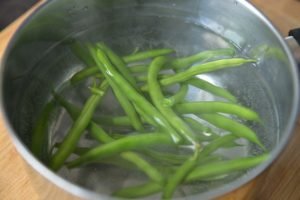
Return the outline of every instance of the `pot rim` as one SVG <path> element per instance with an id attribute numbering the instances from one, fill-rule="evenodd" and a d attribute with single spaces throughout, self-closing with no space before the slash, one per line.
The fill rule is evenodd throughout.
<path id="1" fill-rule="evenodd" d="M 287 144 L 292 135 L 294 127 L 295 126 L 298 114 L 299 100 L 299 79 L 297 65 L 293 56 L 292 53 L 281 35 L 268 18 L 250 3 L 248 1 L 240 0 L 236 0 L 236 2 L 246 7 L 250 12 L 258 17 L 274 34 L 282 47 L 287 54 L 289 62 L 291 63 L 291 72 L 293 80 L 294 91 L 292 92 L 295 94 L 292 101 L 292 105 L 293 109 L 284 132 L 285 133 L 280 142 L 271 153 L 270 159 L 249 172 L 247 175 L 237 179 L 230 184 L 223 186 L 208 192 L 205 192 L 200 195 L 192 195 L 187 197 L 187 199 L 191 199 L 195 197 L 203 199 L 214 198 L 223 195 L 240 187 L 253 179 L 264 171 L 267 167 L 271 165 L 283 150 Z M 6 60 L 20 32 L 31 20 L 38 13 L 46 7 L 59 0 L 54 0 L 50 1 L 46 1 L 43 3 L 28 16 L 26 18 L 18 28 L 11 38 L 0 61 L 0 87 L 0 109 L 2 112 L 2 118 L 8 133 L 12 139 L 15 147 L 21 155 L 32 168 L 42 176 L 61 189 L 71 194 L 84 199 L 97 199 L 106 198 L 112 199 L 111 197 L 97 193 L 79 186 L 61 177 L 49 169 L 37 159 L 31 153 L 20 140 L 10 124 L 4 108 L 3 91 L 3 73 Z"/>

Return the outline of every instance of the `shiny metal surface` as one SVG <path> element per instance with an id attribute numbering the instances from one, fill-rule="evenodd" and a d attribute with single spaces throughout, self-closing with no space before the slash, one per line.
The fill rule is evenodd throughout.
<path id="1" fill-rule="evenodd" d="M 233 70 L 229 70 L 227 74 L 219 73 L 209 74 L 206 78 L 212 82 L 224 86 L 237 96 L 241 102 L 251 107 L 259 112 L 264 122 L 264 127 L 254 127 L 262 141 L 272 153 L 272 159 L 266 163 L 242 175 L 236 179 L 210 186 L 200 186 L 200 194 L 190 196 L 186 199 L 207 199 L 221 195 L 234 189 L 255 177 L 274 160 L 287 143 L 297 115 L 299 96 L 299 88 L 297 68 L 293 56 L 282 38 L 272 25 L 258 11 L 245 1 L 226 0 L 222 1 L 214 0 L 209 1 L 199 0 L 182 1 L 178 0 L 158 0 L 148 1 L 128 0 L 124 1 L 116 0 L 88 0 L 84 1 L 76 0 L 53 0 L 47 3 L 27 20 L 12 40 L 1 65 L 1 94 L 2 108 L 5 114 L 5 119 L 18 149 L 27 162 L 51 184 L 53 183 L 63 190 L 59 189 L 58 196 L 64 190 L 71 194 L 86 199 L 108 198 L 106 184 L 92 179 L 83 182 L 79 177 L 92 177 L 97 175 L 92 172 L 85 170 L 79 170 L 73 173 L 69 173 L 63 170 L 58 176 L 49 170 L 32 156 L 27 147 L 30 143 L 30 138 L 33 124 L 40 110 L 50 97 L 51 89 L 57 88 L 75 72 L 82 68 L 83 64 L 73 56 L 69 48 L 70 44 L 77 40 L 90 41 L 104 41 L 113 47 L 118 53 L 125 54 L 137 47 L 144 49 L 155 47 L 171 47 L 176 49 L 179 55 L 186 55 L 202 50 L 233 46 L 244 56 L 257 58 L 260 62 L 255 66 L 248 66 Z M 52 127 L 64 129 L 66 116 L 58 112 Z M 79 86 L 78 91 L 81 95 L 75 95 L 71 92 L 65 94 L 68 98 L 80 103 L 87 95 Z M 190 99 L 212 100 L 213 96 L 193 91 L 189 95 Z M 257 149 L 248 144 L 242 151 L 241 155 L 251 155 L 257 153 Z M 52 144 L 61 136 L 54 132 L 50 135 Z M 84 187 L 77 186 L 59 176 L 66 178 Z M 104 195 L 97 194 L 89 190 L 97 191 Z"/>

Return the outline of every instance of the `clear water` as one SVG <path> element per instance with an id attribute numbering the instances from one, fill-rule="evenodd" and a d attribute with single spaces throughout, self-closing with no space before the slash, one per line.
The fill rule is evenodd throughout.
<path id="1" fill-rule="evenodd" d="M 126 55 L 132 53 L 135 49 L 144 50 L 155 48 L 172 48 L 176 50 L 176 56 L 186 56 L 201 51 L 220 48 L 231 47 L 235 45 L 220 36 L 215 34 L 211 31 L 185 20 L 173 18 L 142 16 L 138 18 L 129 18 L 103 23 L 96 27 L 73 35 L 74 41 L 78 40 L 95 42 L 102 41 L 109 45 L 111 48 L 121 55 Z M 249 123 L 248 125 L 256 131 L 259 137 L 268 149 L 272 149 L 276 145 L 278 138 L 278 121 L 274 101 L 263 78 L 254 69 L 258 66 L 250 65 L 246 65 L 239 68 L 225 70 L 220 72 L 201 75 L 201 77 L 215 84 L 226 88 L 236 96 L 241 104 L 252 108 L 258 112 L 263 120 L 263 125 Z M 145 182 L 148 179 L 140 172 L 122 169 L 108 165 L 90 165 L 88 166 L 71 170 L 64 168 L 59 171 L 59 174 L 69 180 L 85 187 L 103 194 L 109 194 L 117 189 Z M 49 70 L 58 70 L 59 66 L 56 63 L 63 63 L 65 67 L 58 76 L 61 84 L 67 80 L 77 71 L 84 67 L 84 64 L 74 56 L 68 48 L 68 44 L 62 42 L 51 51 L 39 65 L 47 64 Z M 205 181 L 181 187 L 176 194 L 177 197 L 182 197 L 188 195 L 211 190 L 231 181 L 241 174 L 237 173 L 220 180 L 212 181 Z M 59 108 L 57 114 L 53 119 L 50 129 L 50 138 L 51 144 L 61 141 L 67 130 L 71 127 L 72 121 L 66 112 Z M 74 88 L 67 86 L 62 90 L 63 96 L 71 102 L 81 107 L 89 95 L 89 91 L 86 87 L 91 84 L 91 79 L 78 85 Z M 227 158 L 232 158 L 258 154 L 260 151 L 257 147 L 241 139 L 242 146 L 227 150 L 218 151 L 217 153 Z M 111 115 L 123 113 L 114 101 L 111 94 L 105 97 L 101 107 L 97 110 L 97 114 L 107 114 Z M 196 101 L 204 101 L 223 100 L 208 93 L 192 87 L 190 87 L 187 100 Z M 79 143 L 80 146 L 93 146 L 97 144 L 91 140 L 87 133 L 84 135 Z M 56 54 L 63 51 L 65 55 L 51 60 L 52 54 Z M 44 79 L 50 71 L 43 73 L 38 72 L 40 79 Z M 244 49 L 236 48 L 237 52 L 241 52 L 242 56 L 246 56 Z M 157 199 L 157 195 L 149 198 Z M 57 85 L 57 89 L 63 86 Z M 28 96 L 34 95 L 31 92 Z"/>

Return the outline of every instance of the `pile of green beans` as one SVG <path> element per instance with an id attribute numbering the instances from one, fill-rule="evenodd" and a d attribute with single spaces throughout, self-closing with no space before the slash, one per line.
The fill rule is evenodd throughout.
<path id="1" fill-rule="evenodd" d="M 140 198 L 159 193 L 162 199 L 172 199 L 180 187 L 190 183 L 211 180 L 254 167 L 268 159 L 268 153 L 254 130 L 249 127 L 243 122 L 262 123 L 259 114 L 251 108 L 241 105 L 236 97 L 225 88 L 220 87 L 198 77 L 197 75 L 219 71 L 226 73 L 226 68 L 243 67 L 256 62 L 255 60 L 236 56 L 233 48 L 228 48 L 204 51 L 185 57 L 180 58 L 175 56 L 176 51 L 172 49 L 154 49 L 138 52 L 121 57 L 103 42 L 95 44 L 86 44 L 76 43 L 70 47 L 75 55 L 85 64 L 85 68 L 77 72 L 72 76 L 67 84 L 76 90 L 77 84 L 84 83 L 89 84 L 90 96 L 82 107 L 75 105 L 63 97 L 62 92 L 53 91 L 53 98 L 42 110 L 33 130 L 31 149 L 33 153 L 50 167 L 53 171 L 57 171 L 64 167 L 71 169 L 91 164 L 106 165 L 143 172 L 145 183 L 124 188 L 120 188 L 111 195 L 123 198 Z M 45 137 L 48 127 L 49 116 L 56 104 L 67 112 L 73 123 L 61 141 L 52 141 L 51 151 L 45 158 L 45 144 L 41 141 L 46 141 Z M 230 159 L 220 155 L 218 150 L 228 148 L 239 148 L 241 139 L 250 143 L 261 149 L 261 155 Z M 101 109 L 107 106 L 101 100 L 106 96 L 112 94 L 119 104 L 118 106 L 125 114 L 109 116 L 101 114 Z M 188 101 L 186 98 L 191 87 L 210 93 L 224 100 L 214 101 Z M 87 133 L 90 139 L 97 142 L 98 146 L 80 146 L 79 141 Z M 177 92 L 169 92 L 168 86 L 178 86 Z"/>

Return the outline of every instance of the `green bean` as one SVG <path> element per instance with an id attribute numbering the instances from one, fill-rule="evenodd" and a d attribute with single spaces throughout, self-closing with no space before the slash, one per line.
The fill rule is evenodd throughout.
<path id="1" fill-rule="evenodd" d="M 198 165 L 201 165 L 206 163 L 220 161 L 224 160 L 224 157 L 219 155 L 213 154 L 212 154 L 208 156 L 202 156 L 199 160 Z"/>
<path id="2" fill-rule="evenodd" d="M 196 166 L 201 158 L 204 158 L 215 151 L 220 147 L 225 144 L 234 140 L 236 137 L 232 135 L 227 135 L 222 137 L 221 137 L 213 141 L 204 147 L 204 148 L 199 154 L 199 150 L 196 149 L 196 151 L 194 155 L 183 163 L 175 172 L 170 178 L 167 182 L 167 183 L 164 189 L 163 195 L 163 199 L 171 199 L 172 196 L 176 188 L 180 183 L 184 181 L 185 178 Z"/>
<path id="3" fill-rule="evenodd" d="M 102 143 L 112 142 L 112 139 L 99 125 L 95 123 L 94 117 L 93 116 L 93 121 L 91 121 L 88 127 L 91 133 L 91 136 L 99 142 Z M 80 109 L 74 105 L 67 101 L 56 93 L 54 92 L 53 91 L 53 95 L 55 99 L 61 106 L 65 108 L 68 113 L 73 120 L 76 120 L 80 114 Z M 128 118 L 129 123 L 131 124 L 131 123 Z"/>
<path id="4" fill-rule="evenodd" d="M 188 85 L 186 84 L 181 84 L 179 91 L 172 96 L 164 99 L 164 102 L 165 106 L 169 106 L 171 107 L 180 102 L 186 97 L 188 90 Z"/>
<path id="5" fill-rule="evenodd" d="M 34 127 L 33 128 L 32 138 L 32 142 L 30 147 L 33 154 L 39 159 L 44 162 L 48 162 L 49 157 L 48 159 L 49 154 L 48 149 L 48 128 L 49 120 L 51 113 L 54 109 L 55 105 L 54 101 L 50 100 L 44 107 L 38 117 Z"/>
<path id="6" fill-rule="evenodd" d="M 97 76 L 98 78 L 102 78 L 104 77 L 100 72 L 97 66 L 93 66 L 95 67 L 87 67 L 79 71 L 72 76 L 70 80 L 72 82 L 70 83 L 74 85 L 77 83 L 89 77 L 93 76 Z M 134 65 L 136 66 L 132 66 L 128 67 L 131 73 L 147 72 L 148 66 L 146 65 Z M 137 78 L 141 77 L 139 76 L 135 77 Z"/>
<path id="7" fill-rule="evenodd" d="M 71 77 L 70 81 L 73 85 L 84 79 L 94 75 L 96 74 L 100 74 L 99 71 L 100 70 L 96 67 L 87 67 L 85 68 L 80 71 L 76 73 Z"/>
<path id="8" fill-rule="evenodd" d="M 131 71 L 129 72 L 136 73 L 147 72 L 148 68 L 148 65 L 146 64 L 142 64 L 138 65 L 128 66 L 129 70 Z"/>
<path id="9" fill-rule="evenodd" d="M 78 166 L 82 164 L 86 164 L 92 162 L 96 160 L 99 160 L 115 155 L 125 151 L 143 149 L 149 146 L 151 146 L 159 143 L 160 144 L 166 144 L 171 145 L 173 144 L 172 140 L 168 135 L 160 133 L 150 133 L 146 134 L 142 134 L 131 136 L 126 137 L 104 145 L 102 145 L 91 150 L 89 152 L 82 156 L 72 161 L 67 164 L 68 167 L 71 168 Z"/>
<path id="10" fill-rule="evenodd" d="M 202 179 L 205 178 L 213 177 L 237 171 L 244 170 L 254 167 L 269 159 L 269 154 L 264 154 L 259 156 L 253 157 L 239 158 L 231 160 L 225 161 L 219 161 L 205 164 L 200 166 L 196 168 L 187 176 L 186 181 L 187 182 L 197 181 Z"/>
<path id="11" fill-rule="evenodd" d="M 238 137 L 240 137 L 245 138 L 254 143 L 258 145 L 263 149 L 265 150 L 265 148 L 256 135 L 254 131 L 244 125 L 234 121 L 234 120 L 231 119 L 226 117 L 219 114 L 201 114 L 203 115 L 199 115 L 199 117 L 208 122 L 216 126 L 217 127 L 221 128 L 230 132 Z"/>
<path id="12" fill-rule="evenodd" d="M 103 43 L 98 43 L 97 46 L 98 47 L 102 49 L 106 54 L 110 60 L 111 62 L 116 68 L 124 78 L 125 79 L 134 87 L 137 88 L 136 82 L 134 78 L 131 74 L 130 70 L 127 67 L 123 60 L 107 46 Z"/>
<path id="13" fill-rule="evenodd" d="M 114 156 L 116 157 L 112 157 L 99 161 L 99 163 L 104 164 L 112 165 L 123 168 L 128 169 L 136 169 L 136 165 L 135 167 L 132 163 L 125 160 L 122 157 L 118 156 Z M 90 150 L 92 149 L 89 147 L 76 147 L 73 152 L 75 154 L 79 156 L 83 155 L 84 154 Z M 56 143 L 54 146 L 54 147 L 59 148 L 61 145 L 61 143 Z"/>
<path id="14" fill-rule="evenodd" d="M 196 134 L 197 132 L 196 137 L 201 141 L 210 141 L 215 139 L 219 137 L 212 129 L 205 125 L 192 118 L 188 117 L 183 117 L 184 121 L 193 129 Z"/>
<path id="15" fill-rule="evenodd" d="M 136 79 L 137 81 L 142 82 L 147 82 L 148 78 L 148 76 L 146 75 L 139 75 L 141 76 L 137 76 Z M 169 74 L 162 74 L 158 75 L 159 80 L 160 79 L 162 79 L 172 76 Z M 147 90 L 143 90 L 143 87 L 142 89 L 141 87 L 142 91 L 147 91 L 148 89 Z"/>
<path id="16" fill-rule="evenodd" d="M 168 180 L 163 190 L 162 198 L 165 199 L 171 199 L 175 191 L 177 186 L 182 182 L 183 182 L 186 176 L 196 167 L 199 157 L 199 152 L 200 146 L 196 147 L 195 152 L 193 156 L 183 163 Z"/>
<path id="17" fill-rule="evenodd" d="M 212 153 L 218 149 L 223 147 L 235 140 L 238 138 L 236 136 L 232 134 L 227 134 L 229 135 L 221 136 L 210 143 L 204 147 L 201 153 L 200 152 L 200 157 L 202 158 L 207 156 Z"/>
<path id="18" fill-rule="evenodd" d="M 100 49 L 96 49 L 91 48 L 91 53 L 93 54 L 95 61 L 98 65 L 97 65 L 102 72 L 105 72 L 106 79 L 110 79 L 115 82 L 118 86 L 127 96 L 129 100 L 133 102 L 136 107 L 139 107 L 139 109 L 144 111 L 141 116 L 145 118 L 143 119 L 149 118 L 153 119 L 158 126 L 163 130 L 170 135 L 175 143 L 181 142 L 181 138 L 168 122 L 153 105 L 149 102 L 148 102 L 146 98 L 140 94 L 121 76 L 113 67 L 107 58 L 104 52 Z"/>
<path id="19" fill-rule="evenodd" d="M 160 152 L 149 149 L 146 150 L 142 152 L 144 153 L 144 154 L 160 162 L 171 164 L 173 165 L 177 165 L 181 164 L 188 159 L 188 156 L 184 155 L 173 154 L 164 152 Z"/>
<path id="20" fill-rule="evenodd" d="M 128 152 L 122 152 L 120 155 L 121 158 L 132 163 L 136 167 L 140 170 L 144 172 L 151 180 L 158 182 L 162 182 L 163 180 L 163 178 L 157 170 L 150 164 L 136 153 L 127 151 Z M 93 128 L 97 128 L 97 129 L 93 131 L 96 132 L 100 131 L 99 134 L 100 135 L 106 136 L 107 135 L 103 129 L 100 128 L 102 127 L 96 126 Z M 110 143 L 116 140 L 114 140 L 114 139 L 109 136 L 107 138 L 103 139 L 104 143 Z"/>
<path id="21" fill-rule="evenodd" d="M 68 113 L 72 119 L 72 120 L 76 120 L 76 119 L 80 114 L 80 109 L 78 107 L 67 101 L 61 96 L 54 91 L 53 90 L 52 94 L 54 98 L 61 106 L 65 108 L 65 109 Z"/>
<path id="22" fill-rule="evenodd" d="M 191 78 L 191 79 L 186 81 L 185 83 L 188 84 L 193 85 L 193 86 L 208 92 L 214 95 L 221 97 L 230 101 L 234 103 L 238 102 L 237 101 L 236 97 L 231 94 L 230 92 L 225 89 L 221 87 L 216 86 L 202 79 L 198 78 Z"/>
<path id="23" fill-rule="evenodd" d="M 256 166 L 260 164 L 269 159 L 269 154 L 264 154 L 259 156 L 253 157 L 239 158 L 231 160 L 221 161 L 215 161 L 201 165 L 197 167 L 189 174 L 187 176 L 184 182 L 187 183 L 195 181 L 199 181 L 206 180 L 209 178 L 234 172 L 248 169 Z M 160 192 L 163 188 L 158 184 L 150 180 L 148 183 L 140 186 L 136 186 L 122 189 L 112 194 L 115 196 L 126 198 L 137 198 L 151 195 Z"/>
<path id="24" fill-rule="evenodd" d="M 136 109 L 139 114 L 140 112 L 141 117 L 142 115 L 142 120 L 151 125 L 155 127 L 157 126 L 157 122 L 142 109 L 138 106 L 135 106 Z M 171 130 L 174 131 L 176 130 Z"/>
<path id="25" fill-rule="evenodd" d="M 76 42 L 71 45 L 70 44 L 70 48 L 73 54 L 83 62 L 87 67 L 94 66 L 95 64 L 93 59 L 90 55 L 87 50 L 88 50 L 85 45 L 84 45 L 79 42 Z"/>
<path id="26" fill-rule="evenodd" d="M 136 165 L 140 170 L 145 171 L 149 178 L 159 183 L 161 183 L 163 182 L 163 178 L 161 174 L 153 167 L 146 161 L 139 156 L 138 154 L 130 152 L 123 152 L 122 154 L 121 152 L 121 157 L 136 164 Z"/>
<path id="27" fill-rule="evenodd" d="M 154 50 L 150 50 L 136 53 L 137 54 L 130 55 L 123 57 L 123 60 L 127 63 L 139 61 L 145 60 L 147 59 L 156 57 L 165 55 L 170 54 L 176 52 L 172 49 L 152 49 Z"/>
<path id="28" fill-rule="evenodd" d="M 175 110 L 180 113 L 183 114 L 196 114 L 217 113 L 223 113 L 235 115 L 242 118 L 247 120 L 260 121 L 259 115 L 254 111 L 246 107 L 231 103 L 224 102 L 210 101 L 203 101 L 199 102 L 195 102 L 181 103 L 174 106 Z"/>
<path id="29" fill-rule="evenodd" d="M 93 120 L 96 124 L 100 124 L 104 126 L 109 126 L 107 125 L 114 126 L 132 126 L 132 124 L 128 116 L 120 116 L 116 117 L 110 116 L 93 116 Z M 75 120 L 78 116 L 80 113 L 80 109 L 76 106 L 67 101 L 56 93 L 54 92 L 53 91 L 53 95 L 55 99 L 59 104 L 65 108 L 73 120 Z"/>
<path id="30" fill-rule="evenodd" d="M 191 56 L 183 58 L 179 58 L 175 59 L 171 62 L 170 61 L 170 66 L 171 66 L 177 69 L 185 68 L 195 63 L 203 60 L 207 60 L 214 57 L 221 56 L 232 56 L 235 54 L 235 50 L 232 48 L 225 48 L 223 49 L 211 50 L 200 52 Z"/>
<path id="31" fill-rule="evenodd" d="M 185 162 L 189 158 L 188 155 L 178 154 L 168 153 L 164 152 L 160 152 L 149 149 L 143 151 L 144 154 L 156 160 L 165 164 L 174 165 L 180 165 Z M 220 137 L 219 141 L 215 143 L 210 146 L 206 145 L 206 147 L 204 148 L 209 149 L 205 151 L 206 153 L 201 154 L 201 159 L 199 159 L 199 164 L 208 162 L 209 161 L 213 161 L 220 160 L 220 156 L 216 155 L 209 155 L 208 157 L 208 154 L 213 152 L 215 147 L 222 148 L 232 141 L 227 137 Z"/>
<path id="32" fill-rule="evenodd" d="M 128 116 L 135 130 L 141 131 L 145 129 L 144 128 L 140 119 L 133 105 L 128 99 L 124 93 L 122 93 L 117 85 L 112 81 L 110 81 L 110 85 L 112 88 L 115 94 L 115 95 L 123 109 Z"/>
<path id="33" fill-rule="evenodd" d="M 132 126 L 132 124 L 128 116 L 119 116 L 115 117 L 111 116 L 94 116 L 93 119 L 95 122 L 104 126 Z"/>
<path id="34" fill-rule="evenodd" d="M 133 127 L 137 130 L 143 130 L 143 126 L 139 118 L 139 117 L 130 101 L 127 98 L 120 90 L 118 86 L 114 82 L 109 79 L 108 78 L 109 83 L 112 88 L 114 92 L 116 97 L 121 105 L 126 114 L 128 115 Z M 116 55 L 112 50 L 102 43 L 99 43 L 97 46 L 101 48 L 105 51 L 109 58 L 119 71 L 124 77 L 132 86 L 136 87 L 136 83 L 134 78 L 131 76 L 130 72 L 123 62 L 123 60 Z"/>
<path id="35" fill-rule="evenodd" d="M 181 118 L 177 116 L 175 112 L 169 107 L 166 107 L 163 102 L 164 98 L 159 83 L 157 79 L 159 70 L 163 67 L 167 60 L 165 57 L 156 57 L 150 65 L 148 73 L 148 77 L 149 93 L 153 103 L 174 128 L 186 139 L 193 144 L 197 144 L 196 139 L 194 134 L 192 130 L 183 122 Z"/>
<path id="36" fill-rule="evenodd" d="M 126 188 L 121 189 L 113 193 L 112 196 L 114 196 L 124 198 L 139 198 L 151 195 L 152 194 L 160 192 L 162 190 L 162 186 L 159 184 L 155 182 L 152 181 L 145 184 L 140 185 Z"/>
<path id="37" fill-rule="evenodd" d="M 63 139 L 62 145 L 55 153 L 52 157 L 50 161 L 50 168 L 56 171 L 63 165 L 64 162 L 73 151 L 76 146 L 75 146 L 84 131 L 88 126 L 92 117 L 93 114 L 96 108 L 103 96 L 99 95 L 92 95 L 87 101 L 84 106 L 79 116 L 68 132 L 67 136 Z M 105 91 L 108 87 L 107 82 L 105 81 L 100 85 L 99 89 Z"/>
<path id="38" fill-rule="evenodd" d="M 80 155 L 78 156 L 82 155 L 90 150 L 90 148 L 86 147 L 76 147 L 73 152 L 75 154 Z M 52 146 L 55 148 L 60 148 L 62 144 L 63 143 L 56 143 Z"/>
<path id="39" fill-rule="evenodd" d="M 157 180 L 161 181 L 161 177 L 154 167 L 153 167 L 147 162 L 134 153 L 130 152 L 126 152 L 121 154 L 121 158 L 131 162 L 141 170 L 145 172 L 148 176 L 152 178 L 152 180 L 159 181 Z M 109 143 L 114 141 L 114 139 L 107 134 L 101 127 L 92 121 L 89 126 L 89 130 L 90 130 L 93 137 L 98 141 L 102 143 Z M 73 111 L 71 106 L 64 99 L 60 98 L 59 99 L 60 101 L 64 106 L 65 104 L 68 112 L 70 111 L 71 116 L 74 116 L 71 118 L 76 118 L 77 113 Z M 56 95 L 57 99 L 60 96 Z M 70 110 L 68 109 L 71 108 Z M 160 177 L 159 179 L 157 178 Z"/>
<path id="40" fill-rule="evenodd" d="M 189 80 L 191 78 L 196 75 L 215 71 L 227 68 L 230 68 L 237 67 L 244 64 L 249 63 L 253 63 L 257 60 L 238 58 L 232 58 L 230 59 L 224 59 L 205 63 L 194 66 L 185 71 L 181 72 L 178 73 L 170 77 L 160 80 L 161 85 L 165 86 Z"/>
<path id="41" fill-rule="evenodd" d="M 136 166 L 141 170 L 145 172 L 146 174 L 152 178 L 152 180 L 159 181 L 157 180 L 161 181 L 161 177 L 155 168 L 154 168 L 147 162 L 141 158 L 136 154 L 131 152 L 124 152 L 121 154 L 121 158 L 133 163 Z M 89 126 L 89 130 L 90 130 L 93 137 L 98 141 L 102 143 L 109 143 L 114 141 L 114 139 L 107 134 L 100 126 L 93 122 L 91 122 Z M 66 104 L 68 105 L 65 101 L 64 104 Z"/>
<path id="42" fill-rule="evenodd" d="M 112 142 L 115 140 L 110 136 L 109 136 L 103 128 L 97 124 L 92 121 L 93 122 L 90 122 L 88 129 L 90 130 L 92 137 L 101 143 L 107 143 Z"/>

